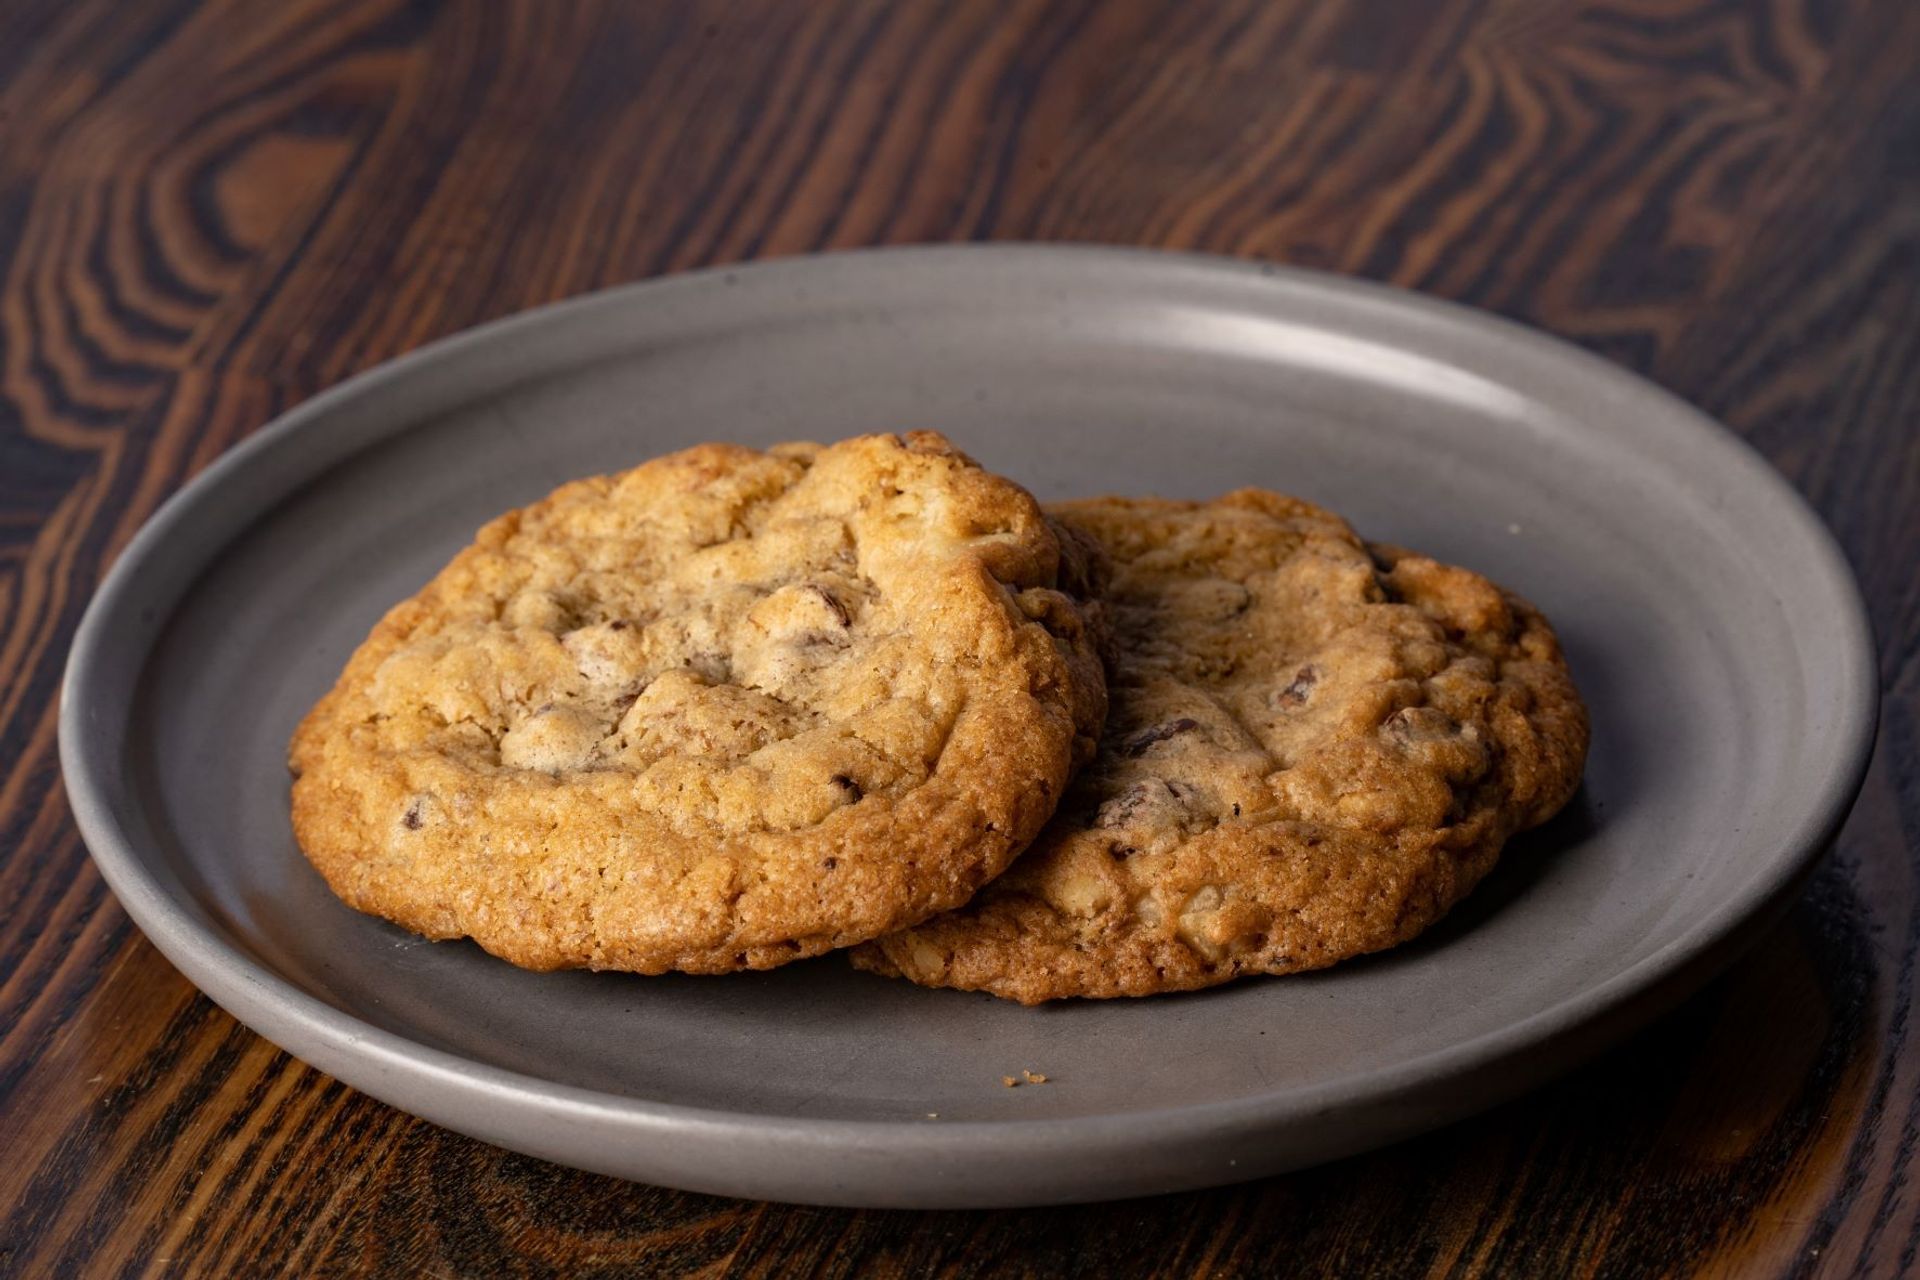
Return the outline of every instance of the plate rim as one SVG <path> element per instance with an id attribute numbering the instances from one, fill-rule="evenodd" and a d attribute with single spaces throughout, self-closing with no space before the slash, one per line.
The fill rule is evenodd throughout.
<path id="1" fill-rule="evenodd" d="M 1303 1115 L 1399 1098 L 1547 1045 L 1619 1016 L 1630 1004 L 1715 963 L 1714 954 L 1792 893 L 1840 829 L 1865 778 L 1879 716 L 1877 653 L 1859 585 L 1836 539 L 1805 498 L 1744 439 L 1657 384 L 1557 336 L 1483 310 L 1374 281 L 1231 257 L 1134 247 L 1005 242 L 880 247 L 752 260 L 626 283 L 525 310 L 449 335 L 364 370 L 289 409 L 233 446 L 162 503 L 121 551 L 91 598 L 71 644 L 60 691 L 59 758 L 71 808 L 90 855 L 129 916 L 188 979 L 250 1028 L 315 1066 L 359 1059 L 393 1080 L 618 1126 L 635 1135 L 788 1143 L 820 1153 L 852 1147 L 901 1154 L 974 1150 L 1008 1160 L 1061 1145 L 1137 1149 L 1198 1142 L 1227 1131 L 1271 1130 Z M 119 766 L 113 752 L 87 728 L 103 709 L 98 673 L 117 650 L 110 623 L 145 568 L 166 553 L 175 530 L 257 460 L 285 450 L 307 425 L 424 367 L 570 315 L 732 283 L 739 276 L 835 270 L 842 263 L 881 259 L 904 265 L 1037 256 L 1137 272 L 1285 281 L 1300 290 L 1412 310 L 1580 368 L 1636 395 L 1663 400 L 1667 416 L 1735 466 L 1737 487 L 1758 490 L 1791 525 L 1821 570 L 1818 585 L 1835 598 L 1836 663 L 1844 692 L 1833 733 L 1845 746 L 1797 829 L 1777 838 L 1768 870 L 1627 969 L 1539 1011 L 1481 1035 L 1355 1074 L 1209 1101 L 1087 1116 L 941 1121 L 770 1116 L 647 1100 L 571 1085 L 482 1062 L 377 1027 L 302 990 L 219 933 L 196 923 L 147 869 L 136 838 L 112 818 L 106 776 Z M 119 644 L 137 672 L 150 660 L 157 632 Z M 349 457 L 418 423 L 407 423 L 353 445 Z M 355 1087 L 384 1098 L 384 1092 L 335 1071 Z M 210 554 L 195 563 L 189 582 L 214 561 Z M 1263 1171 L 1223 1171 L 1220 1182 Z"/>

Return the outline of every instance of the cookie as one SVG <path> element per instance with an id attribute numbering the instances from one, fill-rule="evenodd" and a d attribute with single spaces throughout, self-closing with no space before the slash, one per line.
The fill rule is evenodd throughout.
<path id="1" fill-rule="evenodd" d="M 1507 837 L 1554 815 L 1578 786 L 1589 724 L 1550 627 L 1536 610 L 1475 574 L 1406 551 L 1365 545 L 1341 519 L 1306 502 L 1246 489 L 1208 503 L 1107 499 L 1051 507 L 1056 519 L 1098 537 L 1113 558 L 1111 710 L 1102 746 L 1033 848 L 964 907 L 856 950 L 856 965 L 929 985 L 983 990 L 1029 1004 L 1067 996 L 1133 996 L 1204 987 L 1245 975 L 1310 970 L 1406 941 L 1435 921 L 1492 868 Z"/>
<path id="2" fill-rule="evenodd" d="M 494 521 L 418 594 L 382 619 L 291 742 L 293 826 L 303 852 L 345 902 L 438 940 L 466 936 L 518 966 L 710 973 L 773 966 L 873 937 L 962 903 L 1031 840 L 1055 807 L 1076 764 L 1090 756 L 1105 709 L 1095 544 L 1056 528 L 1020 486 L 987 472 L 937 434 L 922 432 L 765 450 L 706 444 L 618 475 L 582 480 Z"/>

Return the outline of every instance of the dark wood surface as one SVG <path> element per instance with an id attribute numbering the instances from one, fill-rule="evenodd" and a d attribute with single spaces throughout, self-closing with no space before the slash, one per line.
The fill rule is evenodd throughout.
<path id="1" fill-rule="evenodd" d="M 421 0 L 7 0 L 0 4 L 0 1274 L 925 1274 L 1888 1275 L 1913 1268 L 1920 1245 L 1920 1045 L 1913 986 L 1920 914 L 1920 5 L 1910 0 L 1294 0 L 1290 3 L 881 3 Z M 1481 305 L 1567 336 L 1688 396 L 1762 449 L 1827 516 L 1861 574 L 1880 642 L 1885 699 L 1878 755 L 1853 819 L 1792 916 L 1731 973 L 1626 1047 L 1528 1098 L 1432 1136 L 1328 1167 L 1228 1190 L 1055 1211 L 929 1214 L 810 1210 L 686 1195 L 577 1173 L 457 1137 L 365 1098 L 289 1059 L 201 998 L 135 931 L 86 859 L 64 802 L 55 753 L 56 688 L 74 624 L 102 570 L 153 506 L 231 443 L 326 384 L 445 333 L 559 296 L 705 263 L 868 243 L 988 238 L 1087 240 L 1203 249 L 1383 278 Z"/>

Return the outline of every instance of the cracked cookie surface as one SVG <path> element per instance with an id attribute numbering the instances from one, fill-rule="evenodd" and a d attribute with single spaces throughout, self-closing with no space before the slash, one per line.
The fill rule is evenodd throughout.
<path id="1" fill-rule="evenodd" d="M 291 743 L 293 825 L 303 851 L 344 901 L 436 939 L 466 936 L 522 967 L 707 972 L 769 967 L 894 930 L 961 903 L 1031 840 L 1092 748 L 1105 710 L 1098 546 L 1053 524 L 1020 486 L 988 473 L 934 432 L 768 449 L 707 445 L 560 488 L 541 502 L 496 519 L 417 595 L 387 613 Z"/>
<path id="2" fill-rule="evenodd" d="M 1111 709 L 1102 746 L 1031 849 L 964 907 L 855 950 L 856 965 L 929 985 L 978 989 L 1028 1003 L 1073 996 L 1111 997 L 1206 987 L 1242 975 L 1307 970 L 1406 941 L 1436 920 L 1490 869 L 1509 835 L 1550 818 L 1578 787 L 1588 739 L 1587 719 L 1550 627 L 1536 610 L 1475 574 L 1397 549 L 1365 544 L 1341 519 L 1306 502 L 1246 489 L 1209 503 L 1104 499 L 1051 506 L 1051 515 L 1101 540 L 1113 559 Z"/>

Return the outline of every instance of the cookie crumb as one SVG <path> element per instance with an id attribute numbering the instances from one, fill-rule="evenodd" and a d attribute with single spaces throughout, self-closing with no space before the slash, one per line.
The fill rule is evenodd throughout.
<path id="1" fill-rule="evenodd" d="M 1018 1086 L 1019 1082 L 1015 1077 L 1010 1075 L 1002 1077 L 1002 1083 L 1005 1088 L 1013 1088 Z"/>
<path id="2" fill-rule="evenodd" d="M 939 1112 L 929 1112 L 925 1114 L 927 1119 L 935 1119 L 939 1118 Z"/>
<path id="3" fill-rule="evenodd" d="M 1508 531 L 1510 535 L 1519 535 L 1523 532 L 1521 524 L 1516 523 L 1511 523 L 1508 527 Z"/>
<path id="4" fill-rule="evenodd" d="M 1042 1073 L 1038 1073 L 1028 1070 L 1023 1070 L 1023 1075 L 1027 1083 L 1034 1084 L 1044 1084 L 1048 1082 L 1048 1077 Z"/>

